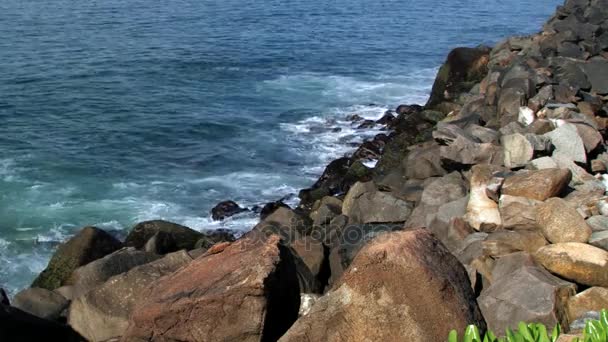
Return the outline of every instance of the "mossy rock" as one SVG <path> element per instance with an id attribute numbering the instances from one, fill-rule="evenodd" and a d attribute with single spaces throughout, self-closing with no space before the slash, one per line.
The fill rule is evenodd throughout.
<path id="1" fill-rule="evenodd" d="M 172 243 L 172 247 L 169 249 L 164 251 L 164 253 L 171 253 L 182 249 L 189 250 L 194 249 L 196 244 L 201 238 L 205 237 L 205 235 L 190 228 L 171 222 L 160 220 L 140 222 L 132 229 L 126 239 L 125 244 L 128 247 L 134 247 L 141 250 L 151 238 L 158 234 L 170 239 Z"/>
<path id="2" fill-rule="evenodd" d="M 123 247 L 122 243 L 106 232 L 100 229 L 93 227 L 85 227 L 77 234 L 66 242 L 60 245 L 54 254 L 45 270 L 32 282 L 32 287 L 42 288 L 50 290 L 56 289 L 64 285 L 75 269 L 107 255 Z"/>

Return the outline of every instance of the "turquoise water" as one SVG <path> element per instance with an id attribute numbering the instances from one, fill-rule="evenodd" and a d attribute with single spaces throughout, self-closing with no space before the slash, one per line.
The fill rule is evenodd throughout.
<path id="1" fill-rule="evenodd" d="M 44 268 L 55 245 L 86 224 L 122 232 L 140 220 L 163 218 L 199 229 L 225 227 L 240 231 L 250 229 L 256 218 L 245 215 L 220 224 L 209 220 L 209 209 L 220 200 L 233 199 L 247 206 L 278 199 L 311 184 L 329 160 L 349 152 L 353 143 L 376 132 L 358 131 L 343 119 L 354 112 L 372 119 L 401 103 L 425 103 L 437 69 L 451 48 L 463 45 L 491 44 L 509 35 L 537 32 L 559 1 L 335 0 L 282 1 L 202 0 L 150 1 L 136 0 L 4 0 L 0 2 L 0 222 L 0 285 L 13 292 L 28 285 L 36 274 Z"/>

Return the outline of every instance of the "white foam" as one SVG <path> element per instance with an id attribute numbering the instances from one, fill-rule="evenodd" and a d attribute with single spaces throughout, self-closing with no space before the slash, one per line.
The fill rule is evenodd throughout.
<path id="1" fill-rule="evenodd" d="M 378 162 L 378 160 L 376 159 L 371 159 L 369 160 L 365 160 L 362 164 L 367 167 L 370 168 L 375 168 Z"/>

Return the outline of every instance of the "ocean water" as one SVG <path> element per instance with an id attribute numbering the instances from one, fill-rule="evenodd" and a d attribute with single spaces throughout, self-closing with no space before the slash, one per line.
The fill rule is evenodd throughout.
<path id="1" fill-rule="evenodd" d="M 246 214 L 221 223 L 210 221 L 209 211 L 216 202 L 232 198 L 246 207 L 287 196 L 312 183 L 329 160 L 352 151 L 354 143 L 377 132 L 358 130 L 343 119 L 354 112 L 368 118 L 378 118 L 387 109 L 403 103 L 425 103 L 438 67 L 452 47 L 494 43 L 510 35 L 536 32 L 561 1 L 433 0 L 358 0 L 308 1 L 181 0 L 165 1 L 133 0 L 1 0 L 0 5 L 0 219 L 0 285 L 12 293 L 27 286 L 46 265 L 55 246 L 83 226 L 92 225 L 123 233 L 138 221 L 162 218 L 198 229 L 229 228 L 241 232 L 251 228 L 257 219 Z"/>

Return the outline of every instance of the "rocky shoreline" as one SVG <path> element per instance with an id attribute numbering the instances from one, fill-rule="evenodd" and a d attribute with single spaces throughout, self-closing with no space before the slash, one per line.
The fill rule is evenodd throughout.
<path id="1" fill-rule="evenodd" d="M 292 209 L 279 201 L 254 209 L 262 215 L 260 223 L 238 239 L 226 231 L 198 231 L 166 221 L 147 221 L 134 226 L 124 242 L 99 229 L 88 226 L 58 248 L 48 265 L 31 286 L 10 299 L 0 290 L 0 341 L 381 341 L 445 341 L 451 329 L 461 332 L 470 324 L 499 333 L 521 321 L 537 322 L 575 334 L 581 330 L 581 321 L 608 307 L 608 155 L 606 148 L 608 117 L 608 0 L 567 0 L 537 35 L 509 38 L 495 47 L 458 48 L 452 51 L 439 71 L 427 105 L 402 105 L 375 122 L 351 117 L 362 128 L 381 124 L 386 131 L 360 145 L 352 155 L 332 161 L 315 184 L 299 193 L 300 205 Z M 228 200 L 213 208 L 212 218 L 220 220 L 247 210 Z"/>

